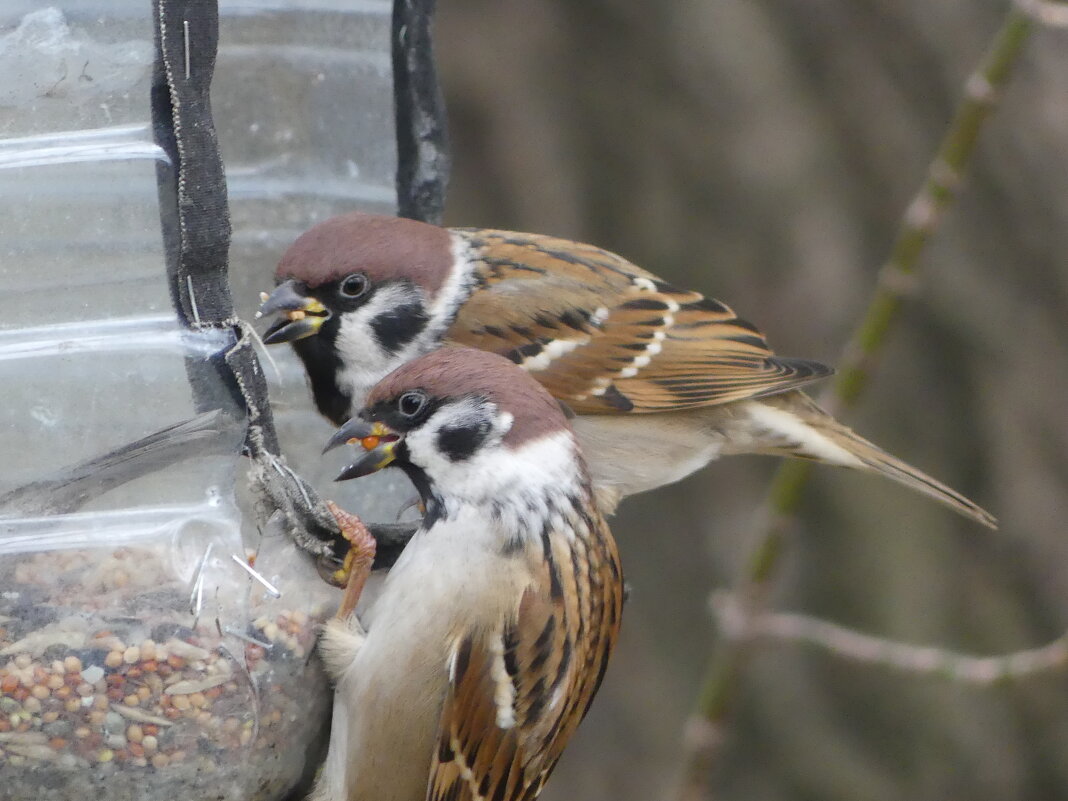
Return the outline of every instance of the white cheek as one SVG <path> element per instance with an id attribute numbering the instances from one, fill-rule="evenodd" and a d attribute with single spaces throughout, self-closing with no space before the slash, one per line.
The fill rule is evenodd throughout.
<path id="1" fill-rule="evenodd" d="M 525 522 L 540 521 L 550 512 L 545 499 L 578 493 L 582 484 L 574 439 L 569 432 L 561 431 L 526 443 L 515 449 L 502 445 L 501 439 L 514 422 L 510 414 L 496 417 L 492 433 L 470 457 L 454 463 L 438 450 L 437 435 L 444 426 L 460 424 L 462 415 L 453 410 L 443 410 L 409 435 L 406 441 L 412 463 L 423 469 L 431 479 L 447 506 L 452 503 L 494 506 L 500 515 L 503 528 L 513 532 L 522 530 Z M 530 504 L 545 506 L 541 514 L 530 516 Z"/>
<path id="2" fill-rule="evenodd" d="M 421 294 L 407 286 L 386 286 L 378 290 L 367 304 L 355 311 L 345 314 L 341 319 L 335 346 L 343 367 L 338 376 L 338 382 L 342 389 L 351 395 L 353 411 L 361 408 L 370 389 L 387 374 L 411 359 L 421 354 L 425 346 L 423 337 L 418 337 L 398 352 L 390 353 L 379 346 L 371 325 L 372 321 L 397 306 L 408 304 L 415 300 L 422 302 Z"/>

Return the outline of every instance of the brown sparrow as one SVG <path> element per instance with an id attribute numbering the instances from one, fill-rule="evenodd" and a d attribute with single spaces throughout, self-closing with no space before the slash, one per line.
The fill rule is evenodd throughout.
<path id="1" fill-rule="evenodd" d="M 592 498 L 591 485 L 572 430 L 559 405 L 534 379 L 500 356 L 476 350 L 445 347 L 407 363 L 369 389 L 364 410 L 337 432 L 327 449 L 347 442 L 357 444 L 363 455 L 338 478 L 358 477 L 390 465 L 401 468 L 419 489 L 428 514 L 390 572 L 378 596 L 362 617 L 337 617 L 325 626 L 319 648 L 336 686 L 329 753 L 312 798 L 316 801 L 459 801 L 466 799 L 535 800 L 596 693 L 618 633 L 622 604 L 622 575 L 615 543 Z"/>
<path id="2" fill-rule="evenodd" d="M 605 513 L 611 512 L 619 498 L 680 480 L 719 456 L 752 453 L 799 457 L 881 474 L 940 501 L 984 525 L 995 527 L 995 518 L 961 494 L 890 455 L 833 419 L 797 388 L 831 374 L 831 369 L 812 361 L 774 355 L 759 331 L 721 302 L 673 286 L 619 256 L 592 246 L 547 236 L 482 229 L 448 229 L 404 219 L 351 212 L 321 223 L 302 235 L 284 255 L 276 271 L 277 287 L 264 301 L 259 314 L 284 313 L 263 337 L 267 343 L 291 342 L 306 367 L 319 411 L 338 424 L 360 407 L 370 387 L 397 366 L 448 342 L 500 353 L 525 369 L 578 416 L 572 421 Z"/>

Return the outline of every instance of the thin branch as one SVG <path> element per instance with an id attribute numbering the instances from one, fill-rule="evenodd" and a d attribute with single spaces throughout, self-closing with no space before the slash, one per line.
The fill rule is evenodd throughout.
<path id="1" fill-rule="evenodd" d="M 919 646 L 867 635 L 833 623 L 803 614 L 762 612 L 754 616 L 743 614 L 732 592 L 720 592 L 713 595 L 710 605 L 727 640 L 742 637 L 746 639 L 769 638 L 781 641 L 813 645 L 847 660 L 891 668 L 914 674 L 938 676 L 949 680 L 982 686 L 1024 678 L 1068 667 L 1068 632 L 1043 646 L 998 656 L 981 657 L 959 653 L 936 647 Z"/>
<path id="2" fill-rule="evenodd" d="M 1017 6 L 1036 21 L 1044 25 L 1052 27 L 1068 27 L 1068 3 L 1055 0 L 1015 0 Z"/>
<path id="3" fill-rule="evenodd" d="M 821 403 L 834 414 L 855 404 L 868 382 L 874 360 L 900 310 L 904 297 L 914 290 L 921 254 L 953 200 L 973 154 L 980 129 L 991 113 L 1033 27 L 1033 18 L 1016 4 L 1007 13 L 985 56 L 965 84 L 964 96 L 929 167 L 922 187 L 907 207 L 888 259 L 881 269 L 873 297 L 861 321 L 845 349 L 836 381 Z M 752 637 L 742 637 L 722 642 L 706 669 L 695 710 L 685 736 L 683 777 L 677 797 L 681 801 L 700 801 L 711 796 L 712 773 L 723 738 L 724 721 L 736 691 L 738 680 L 751 652 Z M 766 606 L 766 599 L 811 470 L 810 462 L 794 460 L 783 462 L 774 477 L 766 502 L 766 521 L 751 552 L 745 574 L 736 591 L 741 615 L 756 619 Z"/>

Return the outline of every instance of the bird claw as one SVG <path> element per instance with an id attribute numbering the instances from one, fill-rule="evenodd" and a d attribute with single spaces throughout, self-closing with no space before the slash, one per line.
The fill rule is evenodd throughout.
<path id="1" fill-rule="evenodd" d="M 330 583 L 345 588 L 336 616 L 339 619 L 344 620 L 350 617 L 357 604 L 373 564 L 377 545 L 374 538 L 359 517 L 342 509 L 331 501 L 326 501 L 326 505 L 341 529 L 342 537 L 350 543 L 350 547 L 339 567 L 332 572 L 327 579 Z"/>
<path id="2" fill-rule="evenodd" d="M 409 498 L 400 508 L 397 512 L 395 519 L 399 522 L 404 514 L 413 509 L 417 511 L 419 518 L 422 519 L 426 513 L 426 508 L 419 494 Z"/>

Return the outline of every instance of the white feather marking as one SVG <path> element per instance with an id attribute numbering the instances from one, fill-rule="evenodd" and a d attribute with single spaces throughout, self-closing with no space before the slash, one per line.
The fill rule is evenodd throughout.
<path id="1" fill-rule="evenodd" d="M 524 369 L 530 371 L 538 371 L 548 369 L 552 362 L 560 357 L 589 342 L 589 336 L 582 339 L 555 339 L 545 344 L 541 351 L 537 355 L 525 358 L 520 366 Z"/>
<path id="2" fill-rule="evenodd" d="M 679 311 L 680 306 L 677 302 L 669 298 L 665 298 L 665 302 L 668 307 L 670 312 L 673 314 Z M 673 318 L 668 318 L 672 321 L 667 325 L 673 324 Z"/>
<path id="3" fill-rule="evenodd" d="M 496 723 L 502 729 L 511 729 L 516 723 L 514 706 L 515 700 L 515 688 L 505 665 L 503 637 L 499 631 L 492 639 L 490 647 L 492 655 L 491 676 L 494 683 L 494 700 L 496 708 Z"/>
<path id="4" fill-rule="evenodd" d="M 633 285 L 644 291 L 655 291 L 657 286 L 649 279 L 641 276 L 632 279 Z"/>
<path id="5" fill-rule="evenodd" d="M 607 392 L 607 387 L 598 387 L 594 389 L 589 393 L 597 397 L 602 396 Z"/>
<path id="6" fill-rule="evenodd" d="M 460 306 L 469 296 L 474 283 L 474 271 L 470 243 L 459 234 L 452 233 L 451 254 L 453 258 L 453 265 L 446 280 L 439 289 L 428 309 L 430 320 L 428 328 L 436 337 L 440 337 L 452 322 Z"/>
<path id="7" fill-rule="evenodd" d="M 832 464 L 856 467 L 864 465 L 858 458 L 825 436 L 791 412 L 760 403 L 750 403 L 746 408 L 751 420 L 768 431 L 800 445 L 801 452 Z"/>
<path id="8" fill-rule="evenodd" d="M 450 684 L 455 685 L 456 677 L 456 665 L 458 656 L 459 648 L 461 641 L 459 637 L 454 639 L 447 658 L 446 663 L 447 672 Z"/>
<path id="9" fill-rule="evenodd" d="M 479 784 L 472 770 L 468 765 L 462 750 L 462 744 L 453 736 L 450 740 L 450 748 L 454 755 L 453 760 L 459 768 L 461 777 L 468 785 L 472 792 L 472 796 L 476 801 L 480 801 L 485 797 L 478 793 Z"/>
<path id="10" fill-rule="evenodd" d="M 593 313 L 592 318 L 595 324 L 600 325 L 608 318 L 610 313 L 608 307 L 600 306 Z"/>
<path id="11" fill-rule="evenodd" d="M 638 369 L 643 368 L 649 364 L 651 360 L 650 356 L 644 355 L 633 358 L 635 359 L 633 361 L 634 368 Z"/>
<path id="12" fill-rule="evenodd" d="M 636 376 L 638 372 L 638 367 L 628 367 L 621 370 L 619 374 L 621 378 L 630 378 Z"/>
<path id="13" fill-rule="evenodd" d="M 510 412 L 502 411 L 498 416 L 498 429 L 501 435 L 502 436 L 508 432 L 512 427 L 514 423 L 514 417 Z"/>
<path id="14" fill-rule="evenodd" d="M 659 341 L 655 341 L 650 343 L 646 350 L 647 356 L 651 357 L 659 354 L 662 350 L 662 346 Z"/>
<path id="15" fill-rule="evenodd" d="M 653 336 L 653 340 L 657 342 L 663 341 L 666 337 L 666 333 L 663 331 L 656 331 Z"/>

